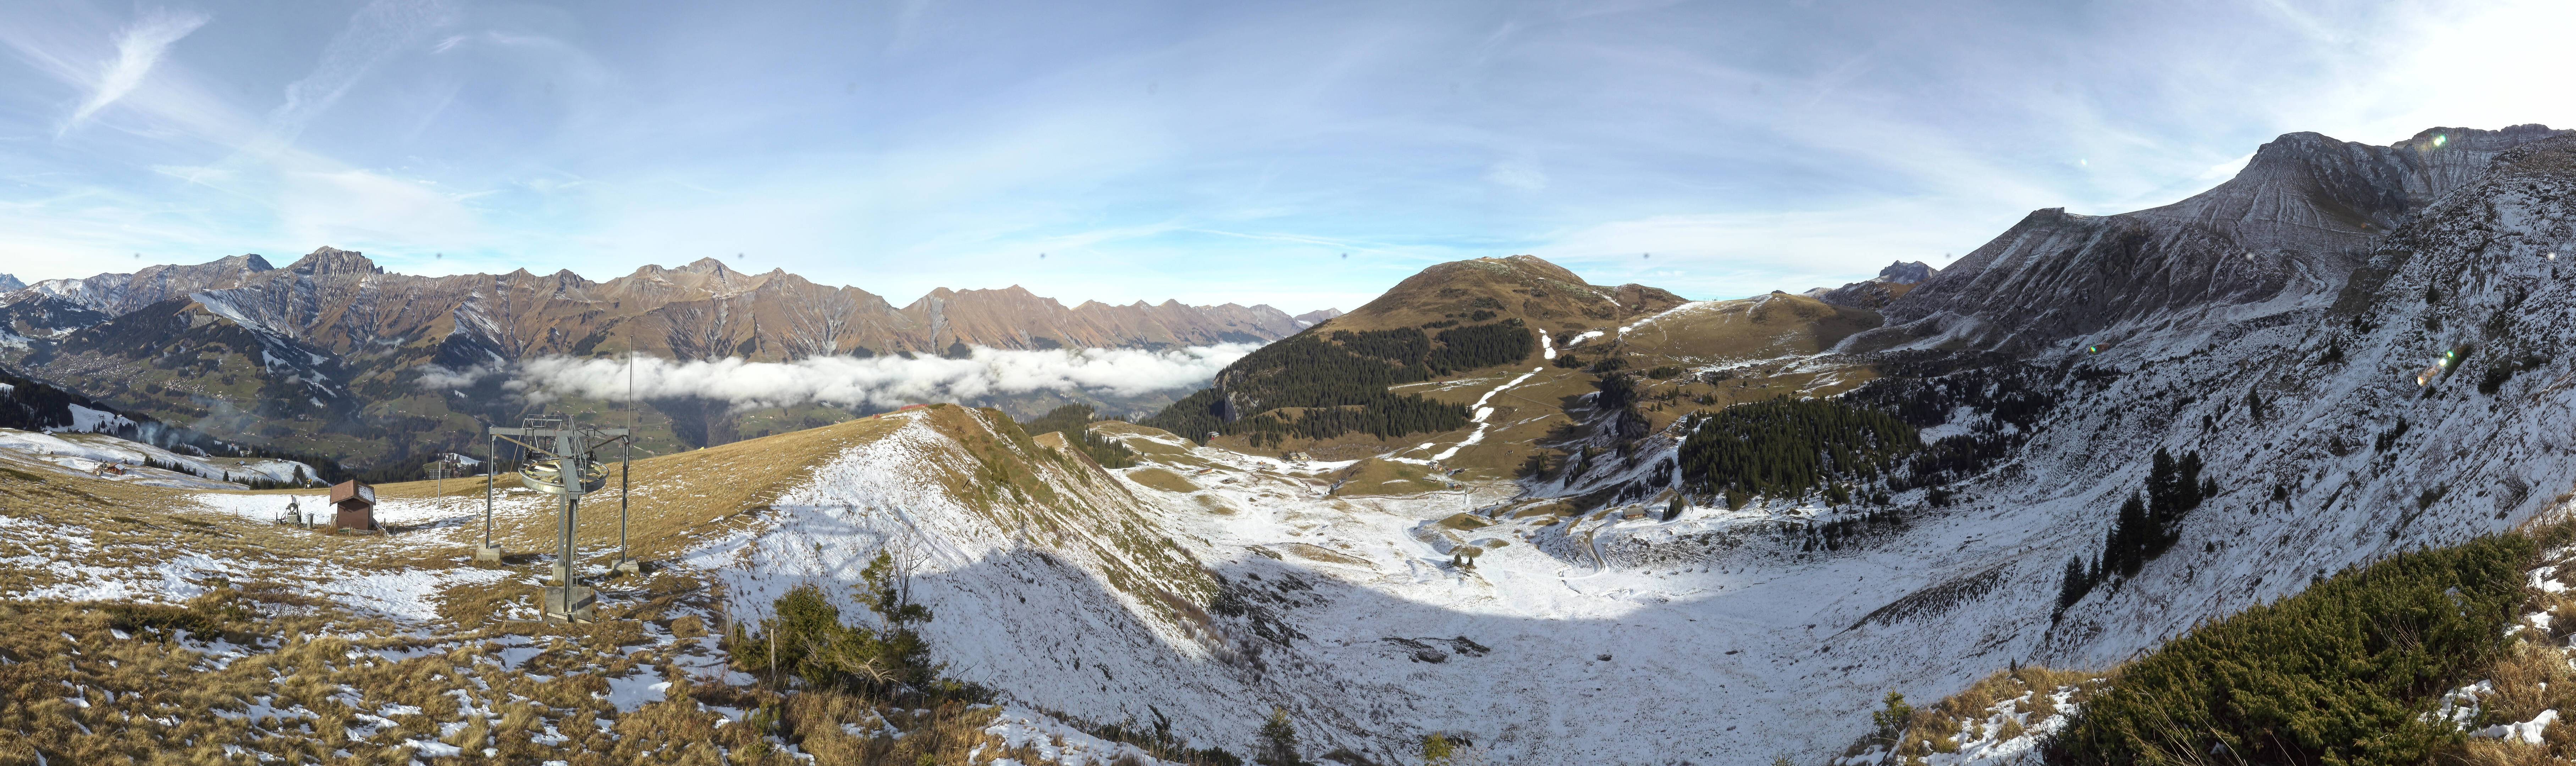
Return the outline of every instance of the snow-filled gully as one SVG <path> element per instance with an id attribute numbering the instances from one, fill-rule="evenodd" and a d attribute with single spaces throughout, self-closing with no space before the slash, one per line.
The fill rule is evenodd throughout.
<path id="1" fill-rule="evenodd" d="M 1471 407 L 1474 413 L 1471 422 L 1476 424 L 1476 429 L 1464 439 L 1432 457 L 1435 462 L 1449 459 L 1464 447 L 1480 443 L 1490 425 L 1488 421 L 1495 409 L 1486 405 L 1493 396 L 1522 383 L 1541 372 L 1545 368 L 1533 368 L 1533 370 L 1486 392 Z"/>

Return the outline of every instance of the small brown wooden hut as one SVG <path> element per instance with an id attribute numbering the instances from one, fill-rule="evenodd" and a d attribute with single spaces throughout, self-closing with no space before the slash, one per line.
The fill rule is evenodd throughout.
<path id="1" fill-rule="evenodd" d="M 379 529 L 372 511 L 376 503 L 376 493 L 372 486 L 352 480 L 331 486 L 328 500 L 336 509 L 334 528 L 369 530 Z"/>

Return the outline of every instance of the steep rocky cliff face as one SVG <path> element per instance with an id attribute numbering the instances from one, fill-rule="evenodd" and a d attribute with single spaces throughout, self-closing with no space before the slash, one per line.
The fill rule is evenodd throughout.
<path id="1" fill-rule="evenodd" d="M 2390 146 L 2371 146 L 2308 133 L 2291 133 L 2261 147 L 2238 176 L 2209 191 L 2167 206 L 2104 217 L 2042 209 L 1885 307 L 1891 328 L 1857 339 L 1853 348 L 1866 349 L 1934 339 L 1982 348 L 2029 352 L 2056 345 L 2119 342 L 2110 329 L 2241 320 L 2334 299 L 2383 235 L 2419 214 L 2425 206 L 2479 178 L 2497 154 L 2532 141 L 2568 133 L 2533 124 L 2497 130 L 2435 128 Z"/>

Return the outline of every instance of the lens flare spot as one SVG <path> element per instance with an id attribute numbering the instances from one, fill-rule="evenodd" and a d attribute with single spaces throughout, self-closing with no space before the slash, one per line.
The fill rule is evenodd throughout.
<path id="1" fill-rule="evenodd" d="M 2447 144 L 2447 136 L 2442 134 L 2437 134 L 2433 140 L 2433 145 L 2438 148 Z"/>

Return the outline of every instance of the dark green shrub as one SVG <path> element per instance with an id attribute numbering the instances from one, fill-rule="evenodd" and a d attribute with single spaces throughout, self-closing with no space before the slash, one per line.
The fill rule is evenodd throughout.
<path id="1" fill-rule="evenodd" d="M 2540 368 L 2548 362 L 2548 357 L 2531 353 L 2511 362 L 2495 364 L 2487 370 L 2477 387 L 2481 393 L 2491 396 L 2496 395 L 2512 376 L 2522 371 Z"/>
<path id="2" fill-rule="evenodd" d="M 907 580 L 890 554 L 882 553 L 862 571 L 863 585 L 857 588 L 862 603 L 878 615 L 882 627 L 875 629 L 843 624 L 839 611 L 815 584 L 799 586 L 773 603 L 774 617 L 762 621 L 758 632 L 739 624 L 727 647 L 735 666 L 766 678 L 774 674 L 799 678 L 812 688 L 833 688 L 878 695 L 919 695 L 954 699 L 981 697 L 981 689 L 938 679 L 943 666 L 931 662 L 928 643 L 910 626 L 933 618 L 927 607 L 909 601 Z"/>
<path id="3" fill-rule="evenodd" d="M 2405 554 L 2338 575 L 2292 597 L 2202 627 L 2122 670 L 2109 689 L 2088 701 L 2045 751 L 2051 764 L 2177 764 L 2210 762 L 2212 752 L 2226 752 L 2225 762 L 2312 764 L 2421 764 L 2464 735 L 2423 717 L 2442 691 L 2503 648 L 2513 610 L 2524 597 L 2521 569 L 2535 547 L 2527 536 L 2484 537 L 2458 547 Z"/>

